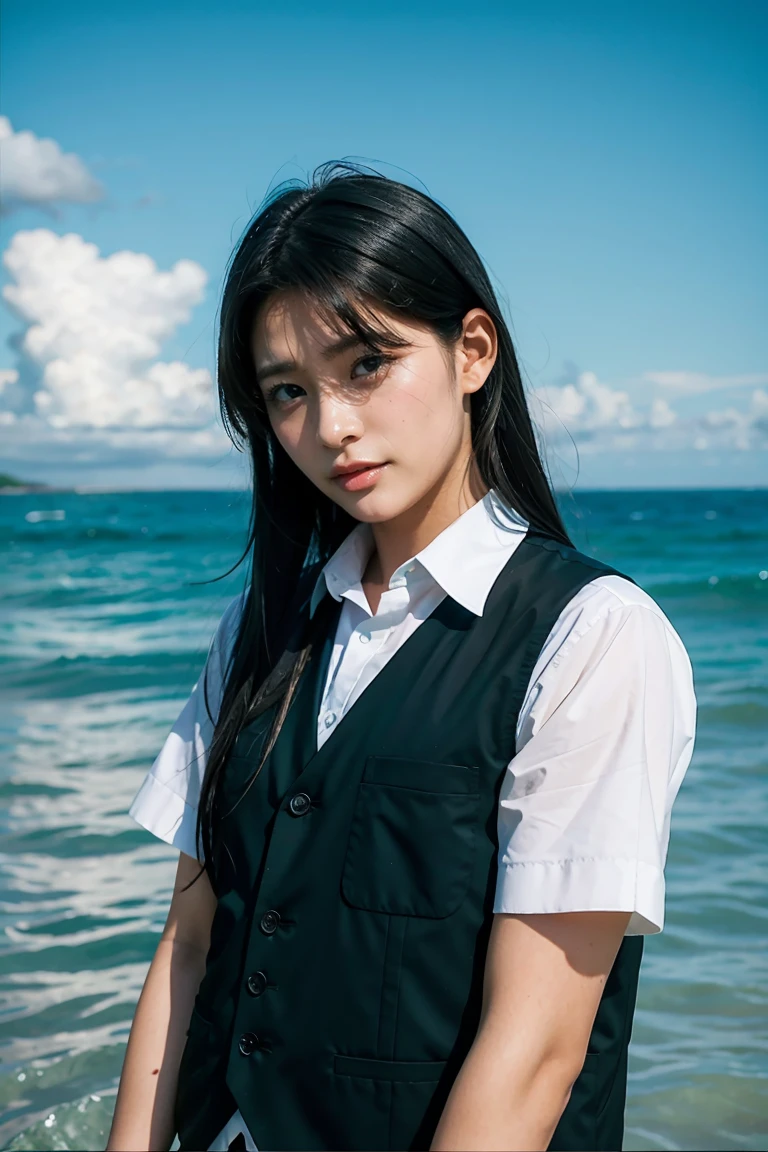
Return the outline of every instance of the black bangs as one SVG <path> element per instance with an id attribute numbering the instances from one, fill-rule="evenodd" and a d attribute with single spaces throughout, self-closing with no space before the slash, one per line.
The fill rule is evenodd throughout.
<path id="1" fill-rule="evenodd" d="M 363 300 L 355 295 L 348 285 L 343 285 L 338 282 L 332 282 L 313 289 L 309 298 L 324 322 L 338 335 L 354 334 L 362 344 L 374 348 L 395 348 L 407 346 L 409 342 L 386 322 L 386 313 L 380 302 L 374 299 Z"/>

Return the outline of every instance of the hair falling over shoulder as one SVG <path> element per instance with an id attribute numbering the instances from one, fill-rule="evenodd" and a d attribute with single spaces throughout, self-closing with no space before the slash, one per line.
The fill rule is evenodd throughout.
<path id="1" fill-rule="evenodd" d="M 512 339 L 490 279 L 476 250 L 452 216 L 428 194 L 360 165 L 334 160 L 320 166 L 307 184 L 291 180 L 268 195 L 234 249 L 225 278 L 218 333 L 217 378 L 221 419 L 235 447 L 250 454 L 252 495 L 247 543 L 237 564 L 249 557 L 250 576 L 208 755 L 198 812 L 198 837 L 214 891 L 223 816 L 220 785 L 235 740 L 243 727 L 268 708 L 278 705 L 252 783 L 276 740 L 324 613 L 308 621 L 309 578 L 331 555 L 357 522 L 310 482 L 292 462 L 273 434 L 251 356 L 251 333 L 257 311 L 273 292 L 295 288 L 307 294 L 340 333 L 353 332 L 362 342 L 382 350 L 402 343 L 384 319 L 388 313 L 428 325 L 446 349 L 459 338 L 465 313 L 478 306 L 490 314 L 498 333 L 498 355 L 485 385 L 470 398 L 473 455 L 482 480 L 531 523 L 531 528 L 571 545 L 542 462 Z"/>

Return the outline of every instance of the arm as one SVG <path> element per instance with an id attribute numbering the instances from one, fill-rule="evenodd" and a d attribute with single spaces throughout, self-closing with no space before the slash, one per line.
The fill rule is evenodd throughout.
<path id="1" fill-rule="evenodd" d="M 434 1138 L 432 1149 L 546 1149 L 581 1068 L 604 984 L 632 915 L 632 931 L 655 932 L 663 927 L 664 897 L 663 872 L 671 806 L 691 757 L 696 713 L 691 664 L 681 641 L 655 603 L 643 591 L 612 575 L 587 586 L 567 605 L 539 655 L 519 718 L 516 751 L 501 786 L 499 812 L 499 865 L 493 923 L 486 962 L 483 1006 L 477 1036 L 454 1083 Z"/>
<path id="2" fill-rule="evenodd" d="M 107 1152 L 168 1150 L 175 1135 L 173 1115 L 178 1071 L 193 1003 L 204 971 L 216 901 L 205 872 L 186 892 L 181 889 L 200 872 L 200 864 L 184 853 L 180 853 L 174 890 L 165 927 L 148 972 L 136 1009 L 124 1060 Z"/>
<path id="3" fill-rule="evenodd" d="M 453 1085 L 431 1145 L 431 1150 L 546 1150 L 584 1062 L 590 1034 L 604 986 L 629 921 L 629 912 L 575 912 L 537 915 L 495 914 L 486 959 L 481 1018 L 476 1037 Z"/>

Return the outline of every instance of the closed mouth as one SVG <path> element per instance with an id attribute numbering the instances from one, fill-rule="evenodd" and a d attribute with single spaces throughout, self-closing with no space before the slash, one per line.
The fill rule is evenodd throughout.
<path id="1" fill-rule="evenodd" d="M 361 472 L 369 471 L 383 466 L 383 463 L 365 463 L 354 467 L 340 471 L 333 472 L 331 477 L 336 479 L 343 478 L 355 475 Z"/>

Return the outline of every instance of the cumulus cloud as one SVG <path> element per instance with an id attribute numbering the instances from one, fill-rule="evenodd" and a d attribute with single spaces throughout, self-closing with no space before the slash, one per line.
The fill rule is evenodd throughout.
<path id="1" fill-rule="evenodd" d="M 755 447 L 768 446 L 768 392 L 762 389 L 755 389 L 751 396 L 748 408 L 744 410 L 739 409 L 732 405 L 724 409 L 717 409 L 709 411 L 700 418 L 698 430 L 694 442 L 694 448 L 705 449 L 725 442 L 739 450 L 748 450 Z"/>
<path id="2" fill-rule="evenodd" d="M 718 376 L 688 371 L 648 371 L 643 374 L 643 380 L 670 390 L 679 395 L 693 395 L 723 389 L 730 389 L 768 385 L 768 373 L 762 373 L 723 375 Z"/>
<path id="3" fill-rule="evenodd" d="M 58 235 L 46 229 L 16 232 L 2 259 L 12 280 L 2 291 L 7 304 L 26 327 L 18 340 L 23 396 L 15 395 L 16 403 L 5 403 L 5 388 L 0 396 L 0 406 L 17 417 L 33 414 L 52 428 L 108 429 L 113 428 L 203 427 L 212 421 L 212 384 L 209 372 L 177 360 L 168 362 L 158 359 L 163 345 L 190 316 L 193 307 L 201 301 L 207 277 L 202 267 L 190 260 L 180 260 L 168 271 L 160 271 L 150 256 L 125 250 L 107 257 L 77 234 Z"/>
<path id="4" fill-rule="evenodd" d="M 56 141 L 49 138 L 40 138 L 30 131 L 14 131 L 8 117 L 0 116 L 0 201 L 5 211 L 21 205 L 48 207 L 58 202 L 88 203 L 103 199 L 104 188 L 90 173 L 81 159 L 75 153 L 64 153 Z"/>
<path id="5" fill-rule="evenodd" d="M 652 402 L 648 419 L 648 423 L 651 428 L 664 428 L 673 425 L 677 420 L 677 415 L 665 398 L 655 398 Z"/>
<path id="6" fill-rule="evenodd" d="M 689 409 L 684 413 L 672 406 L 665 396 L 651 395 L 648 383 L 651 374 L 657 386 L 670 386 L 669 379 L 675 376 L 681 399 L 710 390 L 709 382 L 716 379 L 718 390 L 728 380 L 729 384 L 768 381 L 768 375 L 704 377 L 694 373 L 646 373 L 641 379 L 641 400 L 633 400 L 629 391 L 599 380 L 594 372 L 580 372 L 570 365 L 567 378 L 557 384 L 541 386 L 532 395 L 533 414 L 547 441 L 553 442 L 570 437 L 587 451 L 641 447 L 659 450 L 682 448 L 727 448 L 741 450 L 768 447 L 768 392 L 760 388 L 754 389 L 749 401 L 740 407 L 735 404 L 692 413 Z"/>
<path id="7" fill-rule="evenodd" d="M 603 383 L 594 372 L 579 372 L 572 368 L 566 375 L 573 378 L 559 385 L 549 385 L 538 388 L 535 394 L 534 411 L 548 438 L 558 439 L 563 435 L 572 435 L 583 441 L 593 441 L 596 445 L 613 441 L 617 433 L 625 433 L 651 426 L 652 418 L 657 425 L 674 422 L 676 416 L 665 402 L 645 414 L 634 407 L 629 392 Z"/>
<path id="8" fill-rule="evenodd" d="M 14 369 L 0 369 L 0 395 L 11 385 L 17 383 L 20 374 Z"/>
<path id="9" fill-rule="evenodd" d="M 631 403 L 628 392 L 614 388 L 600 381 L 593 371 L 579 372 L 575 382 L 542 387 L 538 391 L 538 397 L 543 403 L 542 408 L 545 430 L 550 434 L 566 431 L 591 436 L 602 431 L 637 428 L 645 422 L 643 417 Z"/>

